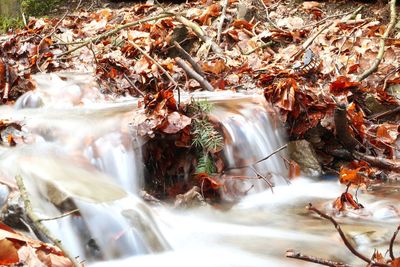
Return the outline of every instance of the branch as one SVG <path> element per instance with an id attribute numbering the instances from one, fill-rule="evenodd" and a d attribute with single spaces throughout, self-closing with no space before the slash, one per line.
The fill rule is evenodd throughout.
<path id="1" fill-rule="evenodd" d="M 338 262 L 315 257 L 302 254 L 302 253 L 292 250 L 288 250 L 285 255 L 286 257 L 290 258 L 297 259 L 322 265 L 333 267 L 350 267 L 352 266 L 344 263 Z"/>
<path id="2" fill-rule="evenodd" d="M 57 216 L 49 218 L 42 218 L 38 220 L 38 222 L 47 221 L 55 220 L 60 219 L 73 214 L 79 212 L 79 209 L 75 209 L 70 211 L 69 211 Z"/>
<path id="3" fill-rule="evenodd" d="M 347 117 L 347 112 L 346 105 L 338 103 L 337 104 L 334 113 L 334 119 L 336 132 L 336 136 L 340 142 L 343 146 L 345 148 L 349 151 L 354 151 L 356 147 L 359 143 L 351 134 L 349 130 L 349 123 Z"/>
<path id="4" fill-rule="evenodd" d="M 225 20 L 227 7 L 229 3 L 229 0 L 223 0 L 223 7 L 222 12 L 220 18 L 219 25 L 218 23 L 217 37 L 216 41 L 219 45 L 220 42 L 222 29 L 224 21 Z"/>
<path id="5" fill-rule="evenodd" d="M 15 177 L 18 188 L 19 188 L 22 200 L 23 200 L 26 212 L 27 215 L 32 222 L 34 226 L 60 249 L 67 258 L 69 258 L 75 267 L 82 267 L 82 265 L 81 264 L 77 262 L 76 258 L 71 256 L 61 243 L 61 241 L 54 237 L 46 227 L 40 222 L 40 218 L 34 213 L 26 188 L 24 184 L 23 179 L 21 176 L 18 175 Z"/>
<path id="6" fill-rule="evenodd" d="M 397 229 L 394 233 L 391 239 L 389 249 L 389 253 L 392 260 L 395 260 L 395 258 L 393 250 L 393 246 L 397 235 L 400 229 L 400 224 Z"/>
<path id="7" fill-rule="evenodd" d="M 142 19 L 129 23 L 119 26 L 114 29 L 104 33 L 96 37 L 90 38 L 83 40 L 81 44 L 69 50 L 58 55 L 59 58 L 69 54 L 81 48 L 86 46 L 91 43 L 95 43 L 106 38 L 115 34 L 124 29 L 138 25 L 147 22 L 165 18 L 175 16 L 174 14 L 170 13 L 162 13 L 162 14 L 155 16 Z"/>
<path id="8" fill-rule="evenodd" d="M 364 160 L 373 166 L 398 172 L 400 172 L 400 160 L 398 160 L 392 159 L 394 160 L 384 158 L 371 156 L 355 151 L 356 152 L 353 152 L 354 157 L 358 159 Z"/>
<path id="9" fill-rule="evenodd" d="M 192 29 L 197 36 L 204 42 L 210 44 L 211 48 L 214 52 L 215 53 L 219 55 L 222 55 L 223 53 L 222 49 L 219 47 L 217 43 L 213 42 L 211 38 L 210 37 L 205 35 L 204 31 L 202 29 L 198 24 L 194 22 L 189 20 L 181 15 L 175 15 L 175 19 L 187 27 Z M 169 14 L 171 13 L 166 13 Z"/>
<path id="10" fill-rule="evenodd" d="M 357 80 L 360 82 L 366 78 L 377 70 L 379 65 L 383 58 L 385 50 L 385 38 L 387 38 L 394 27 L 396 23 L 397 19 L 396 8 L 396 0 L 391 0 L 390 4 L 390 8 L 391 12 L 389 25 L 388 26 L 382 37 L 383 37 L 380 41 L 380 46 L 377 57 L 372 65 L 372 66 L 359 76 Z"/>
<path id="11" fill-rule="evenodd" d="M 201 68 L 200 67 L 190 55 L 187 51 L 182 48 L 178 42 L 174 41 L 174 45 L 178 50 L 183 58 L 189 62 L 194 70 L 203 77 L 205 77 L 205 75 Z"/>
<path id="12" fill-rule="evenodd" d="M 375 262 L 370 259 L 356 250 L 349 241 L 346 236 L 342 230 L 340 226 L 334 218 L 324 213 L 317 209 L 317 208 L 313 207 L 311 203 L 307 206 L 307 209 L 316 213 L 322 217 L 328 220 L 334 225 L 342 240 L 346 246 L 350 251 L 354 255 L 367 263 L 372 266 L 386 267 L 390 267 L 389 265 Z"/>
<path id="13" fill-rule="evenodd" d="M 176 62 L 179 66 L 180 67 L 185 70 L 186 73 L 192 78 L 196 80 L 200 84 L 203 89 L 210 91 L 214 91 L 214 89 L 212 85 L 203 77 L 191 68 L 185 61 L 178 57 L 176 57 L 175 60 Z"/>
<path id="14" fill-rule="evenodd" d="M 161 66 L 161 64 L 152 57 L 145 51 L 139 47 L 136 43 L 129 41 L 129 43 L 133 46 L 141 53 L 147 58 L 154 63 L 157 67 L 163 71 L 163 72 L 167 77 L 174 85 L 176 88 L 177 86 L 179 91 L 178 83 L 176 82 L 165 68 Z"/>
<path id="15" fill-rule="evenodd" d="M 124 73 L 123 75 L 124 77 L 130 85 L 136 92 L 137 93 L 143 97 L 145 97 L 145 94 L 136 87 L 135 85 L 128 76 Z"/>

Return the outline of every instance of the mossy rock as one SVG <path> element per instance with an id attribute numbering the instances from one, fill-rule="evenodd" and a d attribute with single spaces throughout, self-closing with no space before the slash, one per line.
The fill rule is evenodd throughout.
<path id="1" fill-rule="evenodd" d="M 62 0 L 22 0 L 21 5 L 22 10 L 27 14 L 30 16 L 44 16 L 49 15 L 49 12 L 62 2 L 64 1 Z"/>

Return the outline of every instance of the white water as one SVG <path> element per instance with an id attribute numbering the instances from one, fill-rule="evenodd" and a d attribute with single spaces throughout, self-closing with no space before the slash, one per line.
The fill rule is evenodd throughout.
<path id="1" fill-rule="evenodd" d="M 51 231 L 60 239 L 72 254 L 88 261 L 90 266 L 305 266 L 310 264 L 284 258 L 286 249 L 296 249 L 310 255 L 344 261 L 360 266 L 364 266 L 349 253 L 330 224 L 306 212 L 305 207 L 310 201 L 327 212 L 333 213 L 330 203 L 343 191 L 343 187 L 334 182 L 316 182 L 302 177 L 287 185 L 282 177 L 286 172 L 283 162 L 284 152 L 256 165 L 256 170 L 264 175 L 270 172 L 276 185 L 273 194 L 263 180 L 235 180 L 229 187 L 238 189 L 238 194 L 226 194 L 227 199 L 243 199 L 226 212 L 209 206 L 186 210 L 177 210 L 168 206 L 149 206 L 136 196 L 141 185 L 142 171 L 139 141 L 129 134 L 128 124 L 133 119 L 137 105 L 134 99 L 123 102 L 111 101 L 96 93 L 93 83 L 84 78 L 63 74 L 63 80 L 53 75 L 39 77 L 39 89 L 18 101 L 15 109 L 1 107 L 1 118 L 14 119 L 24 121 L 24 137 L 31 144 L 21 144 L 14 148 L 0 148 L 0 167 L 1 177 L 11 182 L 16 174 L 21 174 L 24 178 L 36 212 L 43 217 L 53 217 L 61 213 L 54 203 L 63 204 L 66 196 L 71 197 L 81 212 L 82 217 L 72 216 L 46 222 Z M 252 163 L 268 155 L 284 143 L 284 134 L 269 120 L 265 109 L 258 98 L 223 93 L 213 95 L 212 100 L 216 107 L 213 114 L 223 127 L 226 138 L 225 156 L 230 166 Z M 399 220 L 399 206 L 395 189 L 381 201 L 382 193 L 370 194 L 360 192 L 359 199 L 367 208 L 361 211 L 347 214 L 338 218 L 358 249 L 370 256 L 375 247 L 384 252 L 391 234 Z M 236 171 L 231 175 L 255 175 L 250 170 Z M 98 249 L 88 245 L 90 239 L 95 239 Z M 243 192 L 250 188 L 250 195 L 243 197 Z M 30 109 L 25 108 L 40 106 L 42 108 Z M 225 98 L 236 98 L 229 101 Z"/>

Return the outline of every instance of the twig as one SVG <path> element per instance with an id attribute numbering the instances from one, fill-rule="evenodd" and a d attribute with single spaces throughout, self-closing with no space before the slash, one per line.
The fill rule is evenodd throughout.
<path id="1" fill-rule="evenodd" d="M 200 84 L 203 89 L 210 91 L 214 91 L 214 89 L 212 85 L 203 77 L 191 68 L 185 61 L 178 57 L 176 57 L 175 60 L 176 62 L 179 66 L 180 67 L 185 70 L 186 73 L 192 78 L 196 80 Z"/>
<path id="2" fill-rule="evenodd" d="M 366 78 L 377 70 L 379 65 L 383 58 L 385 50 L 385 39 L 381 39 L 380 42 L 380 47 L 378 53 L 378 54 L 372 65 L 372 66 L 359 76 L 357 80 L 360 81 L 364 80 Z M 390 8 L 391 12 L 389 25 L 387 26 L 386 30 L 383 35 L 383 38 L 387 38 L 394 27 L 396 23 L 397 19 L 396 8 L 396 0 L 391 0 L 390 4 Z"/>
<path id="3" fill-rule="evenodd" d="M 272 156 L 284 149 L 289 145 L 285 144 L 271 153 L 267 156 L 253 163 L 236 167 L 230 167 L 224 170 L 240 169 L 247 168 L 248 168 L 259 163 L 268 159 Z"/>
<path id="4" fill-rule="evenodd" d="M 42 58 L 40 55 L 40 50 L 42 45 L 47 38 L 52 38 L 50 37 L 54 34 L 58 27 L 65 18 L 69 12 L 68 9 L 65 13 L 57 22 L 50 33 L 42 38 L 37 47 L 37 56 L 36 65 L 39 71 L 42 72 L 43 72 L 41 68 L 47 61 L 44 62 L 42 66 L 39 66 L 39 64 Z"/>
<path id="5" fill-rule="evenodd" d="M 350 267 L 352 266 L 344 263 L 338 262 L 315 257 L 302 254 L 302 253 L 292 250 L 288 250 L 285 255 L 286 257 L 296 259 L 314 263 L 327 266 L 334 267 Z"/>
<path id="6" fill-rule="evenodd" d="M 150 21 L 152 21 L 168 17 L 172 17 L 176 15 L 169 13 L 164 13 L 159 15 L 142 19 L 132 22 L 119 26 L 114 29 L 104 33 L 92 38 L 90 38 L 83 40 L 81 44 L 73 48 L 58 55 L 59 58 L 69 54 L 77 50 L 86 46 L 90 43 L 95 43 L 106 38 L 115 34 L 124 29 L 131 27 Z"/>
<path id="7" fill-rule="evenodd" d="M 3 93 L 2 100 L 4 103 L 7 102 L 9 95 L 11 85 L 10 84 L 10 71 L 9 66 L 2 58 L 2 62 L 4 66 L 5 70 L 5 82 L 4 89 Z"/>
<path id="8" fill-rule="evenodd" d="M 355 158 L 363 160 L 367 162 L 373 166 L 398 172 L 400 172 L 400 160 L 392 159 L 394 160 L 384 158 L 371 156 L 355 151 L 354 150 L 353 155 Z"/>
<path id="9" fill-rule="evenodd" d="M 209 44 L 214 52 L 215 53 L 222 56 L 223 52 L 222 50 L 217 43 L 213 42 L 211 38 L 205 34 L 201 27 L 196 23 L 192 21 L 189 20 L 181 15 L 175 15 L 175 19 L 187 27 L 192 29 L 197 36 L 204 42 Z M 166 13 L 172 15 L 174 14 L 168 13 Z"/>
<path id="10" fill-rule="evenodd" d="M 368 119 L 372 120 L 380 118 L 386 116 L 399 112 L 400 112 L 400 106 L 399 106 L 395 108 L 390 110 L 385 111 L 375 114 L 372 116 L 368 117 Z"/>
<path id="11" fill-rule="evenodd" d="M 270 41 L 266 43 L 264 43 L 261 45 L 247 52 L 242 52 L 241 50 L 242 55 L 249 55 L 260 49 L 261 49 L 272 46 L 275 42 L 274 41 Z"/>
<path id="12" fill-rule="evenodd" d="M 145 51 L 136 44 L 136 43 L 129 41 L 129 45 L 130 44 L 133 46 L 141 53 L 147 58 L 155 64 L 158 68 L 162 70 L 163 74 L 165 74 L 170 81 L 174 84 L 174 86 L 178 87 L 178 91 L 179 89 L 178 84 L 172 77 L 165 68 L 161 66 L 161 64 L 152 57 Z"/>
<path id="13" fill-rule="evenodd" d="M 267 20 L 271 25 L 272 26 L 277 29 L 283 32 L 287 32 L 278 26 L 270 19 L 269 14 L 269 9 L 266 5 L 263 0 L 260 0 L 260 1 L 264 8 L 266 12 L 266 18 Z M 278 4 L 280 2 L 279 0 Z"/>
<path id="14" fill-rule="evenodd" d="M 294 60 L 298 59 L 301 54 L 307 50 L 307 49 L 320 34 L 334 23 L 335 22 L 331 22 L 326 24 L 319 30 L 319 31 L 310 38 L 308 39 L 302 44 L 301 49 L 296 52 L 291 58 Z"/>
<path id="15" fill-rule="evenodd" d="M 76 258 L 71 256 L 61 243 L 61 241 L 54 237 L 52 235 L 48 229 L 40 222 L 40 218 L 34 213 L 31 204 L 26 188 L 24 184 L 23 179 L 19 174 L 15 177 L 17 185 L 20 191 L 21 197 L 23 200 L 26 212 L 27 215 L 32 222 L 34 226 L 60 249 L 67 258 L 69 258 L 75 267 L 79 267 L 83 266 L 81 264 L 77 262 Z"/>
<path id="16" fill-rule="evenodd" d="M 38 220 L 38 222 L 47 221 L 55 220 L 60 219 L 73 214 L 79 212 L 79 209 L 75 209 L 70 211 L 69 211 L 57 216 L 50 218 L 42 218 Z"/>
<path id="17" fill-rule="evenodd" d="M 393 246 L 398 233 L 400 229 L 400 225 L 399 225 L 396 230 L 393 234 L 393 235 L 391 239 L 389 247 L 389 253 L 392 260 L 395 260 L 395 258 L 393 250 Z"/>
<path id="18" fill-rule="evenodd" d="M 222 30 L 224 21 L 226 16 L 226 12 L 229 2 L 229 0 L 222 0 L 223 2 L 223 7 L 218 26 L 217 33 L 217 37 L 216 41 L 218 45 L 220 43 L 221 35 Z"/>
<path id="19" fill-rule="evenodd" d="M 294 54 L 291 58 L 294 60 L 296 60 L 303 52 L 307 50 L 307 49 L 320 34 L 325 30 L 331 26 L 335 22 L 330 22 L 325 25 L 314 35 L 310 38 L 306 40 L 301 47 L 301 49 Z M 361 6 L 351 13 L 352 14 L 349 19 L 352 19 L 364 8 Z"/>
<path id="20" fill-rule="evenodd" d="M 124 77 L 130 85 L 137 93 L 143 97 L 146 95 L 135 86 L 135 85 L 125 73 L 123 75 Z"/>
<path id="21" fill-rule="evenodd" d="M 205 75 L 201 68 L 200 67 L 190 55 L 190 54 L 183 49 L 178 42 L 174 41 L 174 45 L 178 50 L 183 58 L 190 63 L 193 69 L 199 74 L 203 77 L 205 77 Z"/>
<path id="22" fill-rule="evenodd" d="M 358 9 L 344 13 L 332 15 L 326 17 L 316 22 L 311 24 L 305 25 L 296 29 L 297 30 L 303 29 L 305 28 L 309 28 L 317 26 L 330 19 L 346 16 L 354 13 Z"/>
<path id="23" fill-rule="evenodd" d="M 307 209 L 316 213 L 322 217 L 328 220 L 334 225 L 342 240 L 346 246 L 350 251 L 354 255 L 372 266 L 387 267 L 389 267 L 389 265 L 375 262 L 370 259 L 356 250 L 349 241 L 346 236 L 342 230 L 340 226 L 334 218 L 324 213 L 317 209 L 317 208 L 313 207 L 311 203 L 308 204 Z"/>

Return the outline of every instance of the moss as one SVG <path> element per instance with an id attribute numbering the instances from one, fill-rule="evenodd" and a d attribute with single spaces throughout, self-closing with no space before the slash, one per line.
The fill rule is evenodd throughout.
<path id="1" fill-rule="evenodd" d="M 62 2 L 62 0 L 22 0 L 21 5 L 22 10 L 29 16 L 44 16 L 49 15 L 49 14 L 53 8 L 54 9 L 58 4 Z"/>
<path id="2" fill-rule="evenodd" d="M 21 28 L 23 25 L 22 19 L 20 18 L 11 18 L 0 16 L 0 33 L 3 33 L 8 31 L 11 29 Z"/>

